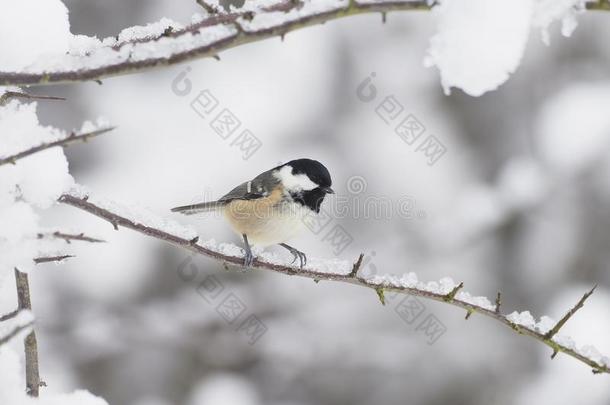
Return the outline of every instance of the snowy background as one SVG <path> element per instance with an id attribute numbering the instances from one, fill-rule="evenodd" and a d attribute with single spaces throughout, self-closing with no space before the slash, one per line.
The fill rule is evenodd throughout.
<path id="1" fill-rule="evenodd" d="M 354 260 L 361 251 L 366 255 L 364 271 L 374 275 L 416 272 L 421 280 L 436 280 L 448 275 L 465 283 L 469 292 L 492 297 L 501 289 L 504 311 L 525 310 L 558 318 L 596 283 L 599 289 L 564 329 L 579 342 L 592 344 L 610 354 L 610 280 L 608 244 L 610 240 L 610 81 L 607 74 L 610 61 L 608 14 L 588 13 L 578 16 L 578 26 L 570 38 L 564 38 L 557 23 L 547 33 L 523 28 L 520 39 L 500 31 L 456 56 L 442 49 L 452 47 L 451 9 L 444 14 L 424 12 L 391 13 L 384 26 L 379 15 L 358 16 L 288 34 L 283 43 L 277 38 L 222 52 L 220 61 L 206 59 L 150 72 L 86 83 L 33 89 L 36 93 L 67 97 L 67 102 L 38 102 L 38 118 L 42 124 L 70 130 L 99 115 L 119 128 L 88 143 L 65 149 L 74 181 L 112 200 L 141 205 L 197 229 L 202 238 L 239 243 L 220 217 L 195 219 L 169 215 L 169 208 L 203 198 L 217 198 L 237 184 L 281 162 L 305 156 L 320 160 L 331 170 L 337 195 L 324 206 L 354 240 L 339 255 L 322 233 L 305 232 L 291 243 L 314 257 Z M 178 271 L 188 254 L 128 230 L 114 231 L 108 223 L 70 207 L 55 205 L 39 216 L 43 227 L 73 229 L 108 241 L 104 244 L 70 244 L 67 251 L 77 256 L 64 263 L 37 266 L 30 276 L 39 347 L 43 396 L 83 388 L 113 404 L 152 405 L 264 405 L 451 403 L 488 404 L 601 404 L 610 401 L 609 377 L 592 375 L 586 366 L 560 354 L 551 362 L 549 349 L 477 315 L 464 322 L 464 311 L 421 299 L 425 316 L 434 315 L 447 330 L 435 341 L 396 313 L 396 300 L 382 307 L 374 293 L 365 289 L 262 272 L 226 272 L 220 263 L 197 258 L 195 279 L 185 281 Z M 198 8 L 190 2 L 128 0 L 102 2 L 66 0 L 72 33 L 107 37 L 129 26 L 167 18 L 187 23 Z M 245 161 L 239 149 L 219 136 L 189 105 L 202 90 L 207 90 L 263 143 L 261 148 Z M 197 285 L 212 274 L 267 326 L 267 332 L 253 344 L 198 294 Z M 447 150 L 432 166 L 423 152 L 394 133 L 395 124 L 410 113 L 426 128 L 421 139 L 433 134 Z M 398 212 L 383 218 L 367 218 L 360 212 L 367 198 L 411 203 L 410 215 Z M 22 342 L 13 340 L 0 365 L 0 390 L 23 389 L 8 364 L 18 365 Z M 14 283 L 10 277 L 0 281 L 0 314 L 15 309 Z M 481 49 L 505 46 L 503 73 L 488 67 Z M 390 95 L 402 106 L 402 114 L 389 124 L 380 103 Z M 482 64 L 474 79 L 455 67 L 457 57 Z M 192 92 L 179 96 L 172 85 L 182 73 L 192 82 Z M 377 91 L 375 99 L 367 102 L 358 91 L 365 81 Z M 505 13 L 520 22 L 519 7 L 507 7 Z M 340 201 L 349 201 L 348 215 L 338 215 Z M 498 86 L 512 72 L 510 79 L 496 90 L 472 98 Z M 32 195 L 37 209 L 49 206 Z"/>

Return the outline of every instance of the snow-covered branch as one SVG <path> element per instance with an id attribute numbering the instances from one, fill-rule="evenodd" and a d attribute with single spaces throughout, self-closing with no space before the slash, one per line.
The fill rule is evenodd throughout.
<path id="1" fill-rule="evenodd" d="M 362 261 L 362 254 L 354 264 L 344 262 L 312 260 L 302 269 L 286 264 L 275 256 L 263 253 L 253 263 L 253 268 L 309 278 L 318 281 L 322 280 L 347 283 L 374 290 L 383 304 L 385 300 L 384 293 L 391 292 L 412 295 L 452 305 L 467 311 L 467 318 L 474 313 L 491 318 L 520 334 L 528 336 L 550 347 L 553 351 L 553 356 L 559 351 L 590 366 L 594 373 L 610 373 L 610 359 L 602 355 L 590 346 L 579 347 L 567 336 L 558 334 L 560 328 L 582 305 L 591 292 L 587 293 L 566 316 L 557 323 L 545 316 L 537 323 L 527 310 L 520 313 L 516 312 L 506 315 L 500 311 L 500 294 L 493 305 L 486 297 L 474 297 L 463 291 L 463 283 L 456 284 L 450 279 L 446 278 L 438 282 L 421 283 L 417 281 L 417 277 L 411 272 L 401 278 L 393 276 L 376 276 L 370 279 L 358 275 Z M 182 248 L 194 253 L 241 267 L 244 261 L 239 248 L 233 245 L 217 245 L 213 242 L 201 242 L 194 231 L 141 210 L 130 209 L 111 202 L 91 198 L 85 191 L 75 190 L 61 196 L 58 201 L 73 206 L 108 221 L 116 229 L 122 226 Z"/>
<path id="2" fill-rule="evenodd" d="M 395 0 L 364 2 L 341 0 L 317 0 L 305 2 L 298 0 L 280 0 L 276 2 L 253 1 L 251 5 L 236 11 L 211 14 L 183 28 L 166 19 L 146 27 L 134 27 L 114 38 L 107 38 L 102 41 L 92 38 L 87 38 L 86 44 L 68 54 L 46 59 L 23 70 L 12 72 L 0 72 L 0 85 L 39 85 L 96 80 L 111 76 L 137 72 L 165 65 L 170 65 L 193 59 L 207 57 L 217 57 L 219 52 L 244 44 L 284 35 L 298 29 L 353 15 L 369 13 L 384 13 L 401 10 L 428 10 L 430 2 L 425 0 Z"/>

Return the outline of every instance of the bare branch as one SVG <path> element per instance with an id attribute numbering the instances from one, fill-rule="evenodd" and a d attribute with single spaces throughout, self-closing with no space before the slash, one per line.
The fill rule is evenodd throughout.
<path id="1" fill-rule="evenodd" d="M 443 294 L 426 290 L 385 281 L 381 282 L 353 276 L 353 269 L 348 273 L 331 273 L 310 268 L 301 269 L 293 266 L 267 262 L 259 258 L 253 264 L 254 268 L 290 275 L 295 275 L 312 279 L 316 281 L 321 280 L 341 282 L 356 285 L 374 290 L 384 304 L 384 292 L 389 291 L 421 297 L 462 308 L 470 313 L 477 313 L 490 318 L 514 330 L 523 335 L 528 336 L 552 348 L 576 359 L 592 367 L 594 371 L 601 373 L 610 373 L 609 367 L 580 353 L 575 349 L 560 344 L 532 328 L 515 324 L 493 309 L 489 309 L 460 299 L 453 298 L 447 302 L 447 294 Z M 230 256 L 193 242 L 194 239 L 187 239 L 167 232 L 161 229 L 139 223 L 126 217 L 119 215 L 89 201 L 88 197 L 82 197 L 75 195 L 65 194 L 60 197 L 59 201 L 90 213 L 103 219 L 113 224 L 117 227 L 121 226 L 177 246 L 194 253 L 238 266 L 243 266 L 243 257 Z"/>
<path id="2" fill-rule="evenodd" d="M 36 335 L 33 329 L 26 337 L 24 343 L 26 371 L 26 387 L 27 394 L 34 397 L 38 397 L 41 384 L 39 373 L 38 356 Z M 15 268 L 15 275 L 18 303 L 18 310 L 32 310 L 28 277 L 27 273 L 24 273 Z"/>
<path id="3" fill-rule="evenodd" d="M 90 139 L 114 129 L 116 127 L 107 127 L 109 128 L 104 128 L 93 131 L 80 134 L 72 133 L 64 138 L 52 142 L 44 143 L 13 155 L 4 158 L 0 158 L 0 166 L 9 163 L 16 164 L 16 161 L 23 158 L 47 149 L 60 146 L 67 146 L 67 145 L 79 142 L 86 142 Z"/>
<path id="4" fill-rule="evenodd" d="M 459 290 L 463 288 L 463 282 L 460 282 L 459 284 L 452 289 L 449 293 L 445 295 L 444 300 L 444 301 L 448 302 L 452 302 L 450 301 L 454 300 L 455 296 Z"/>
<path id="5" fill-rule="evenodd" d="M 37 95 L 33 95 L 26 93 L 22 92 L 6 91 L 0 98 L 0 106 L 6 105 L 10 100 L 17 98 L 21 98 L 31 100 L 52 100 L 65 101 L 66 99 L 62 97 L 50 96 Z"/>
<path id="6" fill-rule="evenodd" d="M 76 257 L 72 255 L 57 255 L 59 256 L 41 257 L 35 258 L 33 259 L 36 264 L 39 264 L 53 262 L 60 262 L 66 259 L 74 257 Z"/>
<path id="7" fill-rule="evenodd" d="M 354 278 L 357 277 L 357 274 L 361 266 L 364 256 L 364 254 L 360 254 L 357 260 L 354 264 L 350 273 L 349 272 L 349 276 Z"/>
<path id="8" fill-rule="evenodd" d="M 560 319 L 554 327 L 545 334 L 545 338 L 550 339 L 559 332 L 559 331 L 563 326 L 579 309 L 583 307 L 585 301 L 592 295 L 595 290 L 597 286 L 596 284 L 589 292 L 585 293 L 573 308 L 566 313 L 563 318 Z"/>
<path id="9" fill-rule="evenodd" d="M 4 315 L 0 316 L 0 322 L 6 321 L 16 317 L 19 313 L 21 311 L 17 310 L 14 310 Z"/>
<path id="10" fill-rule="evenodd" d="M 53 232 L 45 234 L 46 233 L 40 233 L 36 236 L 40 239 L 47 237 L 62 239 L 69 244 L 73 241 L 81 241 L 93 243 L 104 243 L 107 241 L 83 235 L 84 233 L 77 234 L 73 234 L 65 233 L 58 231 Z"/>

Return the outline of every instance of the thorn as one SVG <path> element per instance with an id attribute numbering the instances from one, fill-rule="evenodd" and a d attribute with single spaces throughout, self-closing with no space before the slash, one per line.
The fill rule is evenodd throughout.
<path id="1" fill-rule="evenodd" d="M 467 312 L 466 317 L 465 315 L 465 320 L 468 320 L 474 311 L 472 309 L 468 309 Z"/>
<path id="2" fill-rule="evenodd" d="M 365 254 L 361 253 L 358 258 L 356 262 L 354 264 L 352 269 L 348 275 L 349 278 L 356 278 L 364 257 L 364 255 Z"/>
<path id="3" fill-rule="evenodd" d="M 558 353 L 558 350 L 557 349 L 553 349 L 553 352 L 551 356 L 551 359 L 554 359 Z"/>
<path id="4" fill-rule="evenodd" d="M 381 14 L 382 18 L 382 23 L 385 24 L 387 19 L 387 14 L 386 12 L 382 12 Z"/>
<path id="5" fill-rule="evenodd" d="M 281 33 L 283 34 L 280 34 L 281 41 L 284 42 L 285 37 L 285 33 Z"/>
<path id="6" fill-rule="evenodd" d="M 192 245 L 196 245 L 199 239 L 199 236 L 197 236 L 195 237 L 188 242 Z"/>
<path id="7" fill-rule="evenodd" d="M 93 79 L 93 81 L 97 83 L 99 85 L 103 85 L 103 82 L 99 79 Z"/>
<path id="8" fill-rule="evenodd" d="M 320 281 L 320 279 L 313 279 L 313 280 L 317 285 Z"/>
<path id="9" fill-rule="evenodd" d="M 84 202 L 87 202 L 89 198 L 89 196 L 86 196 L 82 198 L 83 203 Z"/>
<path id="10" fill-rule="evenodd" d="M 599 369 L 592 369 L 592 373 L 595 374 L 600 374 L 604 372 L 603 370 Z"/>
<path id="11" fill-rule="evenodd" d="M 501 298 L 501 294 L 498 290 L 497 296 L 495 302 L 496 306 L 495 311 L 496 314 L 500 314 Z"/>
<path id="12" fill-rule="evenodd" d="M 213 55 L 212 54 L 212 58 L 218 61 L 219 61 L 221 60 L 219 55 L 217 54 Z"/>
<path id="13" fill-rule="evenodd" d="M 116 221 L 110 221 L 114 229 L 114 230 L 118 231 L 119 230 L 118 223 L 117 225 Z"/>
<path id="14" fill-rule="evenodd" d="M 450 302 L 454 300 L 455 296 L 460 289 L 463 288 L 463 282 L 461 282 L 456 286 L 447 294 L 443 297 L 443 300 L 446 302 Z"/>
<path id="15" fill-rule="evenodd" d="M 384 292 L 382 288 L 376 288 L 375 290 L 381 303 L 381 304 L 385 306 L 385 299 Z"/>
<path id="16" fill-rule="evenodd" d="M 589 292 L 585 293 L 573 308 L 568 311 L 564 317 L 559 320 L 555 326 L 544 335 L 545 339 L 552 339 L 553 336 L 558 333 L 561 328 L 579 309 L 583 307 L 584 303 L 593 293 L 597 287 L 596 284 Z"/>

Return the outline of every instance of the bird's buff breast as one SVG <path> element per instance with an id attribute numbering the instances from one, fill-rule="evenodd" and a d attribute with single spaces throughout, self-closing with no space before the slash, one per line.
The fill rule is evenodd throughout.
<path id="1" fill-rule="evenodd" d="M 260 246 L 266 246 L 285 242 L 301 230 L 304 224 L 303 219 L 311 212 L 306 207 L 286 199 L 281 189 L 276 189 L 267 197 L 254 200 L 235 200 L 224 206 L 224 214 L 232 227 L 239 235 L 246 234 L 250 243 Z"/>

